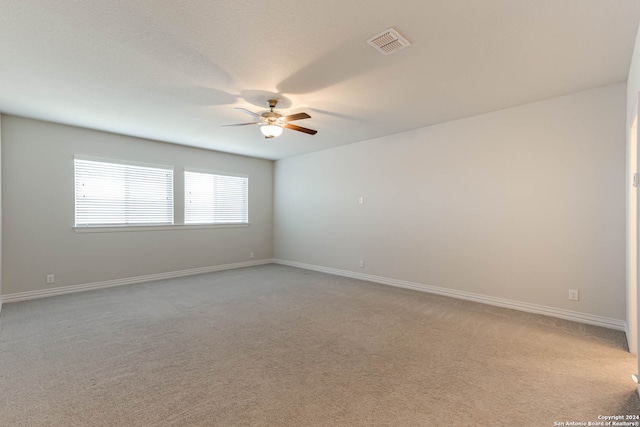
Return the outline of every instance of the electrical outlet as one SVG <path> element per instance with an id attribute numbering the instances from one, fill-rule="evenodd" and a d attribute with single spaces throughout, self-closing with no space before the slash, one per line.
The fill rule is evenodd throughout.
<path id="1" fill-rule="evenodd" d="M 47 274 L 46 277 L 46 282 L 47 284 L 51 284 L 55 283 L 55 278 L 54 274 Z"/>
<path id="2" fill-rule="evenodd" d="M 250 258 L 253 259 L 254 259 L 254 252 L 250 252 Z"/>
<path id="3" fill-rule="evenodd" d="M 569 289 L 569 300 L 578 301 L 579 299 L 579 291 L 576 289 Z"/>
<path id="4" fill-rule="evenodd" d="M 359 204 L 364 204 L 364 198 L 365 197 L 361 196 L 359 198 Z"/>
<path id="5" fill-rule="evenodd" d="M 360 268 L 364 268 L 364 260 L 360 260 L 359 262 Z"/>

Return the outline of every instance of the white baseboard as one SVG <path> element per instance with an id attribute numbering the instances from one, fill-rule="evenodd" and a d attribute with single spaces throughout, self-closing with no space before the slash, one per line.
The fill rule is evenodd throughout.
<path id="1" fill-rule="evenodd" d="M 0 301 L 7 303 L 40 298 L 85 291 L 139 283 L 194 275 L 212 272 L 274 263 L 272 259 L 259 260 L 205 267 L 162 273 L 119 279 L 75 285 L 32 291 L 6 294 L 1 297 Z"/>
<path id="2" fill-rule="evenodd" d="M 0 312 L 4 303 L 8 303 L 105 288 L 193 275 L 272 263 L 284 265 L 383 284 L 461 299 L 537 314 L 623 331 L 628 334 L 626 321 L 545 306 L 440 287 L 350 271 L 279 259 L 264 259 L 259 260 L 205 267 L 112 280 L 47 289 L 7 294 L 0 296 Z"/>
<path id="3" fill-rule="evenodd" d="M 311 270 L 388 285 L 456 298 L 496 306 L 578 322 L 627 332 L 626 321 L 594 315 L 512 300 L 429 285 L 350 271 L 297 262 L 279 259 L 273 259 L 274 263 Z"/>

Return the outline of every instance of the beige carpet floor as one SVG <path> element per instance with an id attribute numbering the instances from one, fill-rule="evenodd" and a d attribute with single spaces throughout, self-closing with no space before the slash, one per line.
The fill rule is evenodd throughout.
<path id="1" fill-rule="evenodd" d="M 0 320 L 0 426 L 552 426 L 556 423 L 598 421 L 598 416 L 640 414 L 640 402 L 630 375 L 636 371 L 636 357 L 625 351 L 625 338 L 621 332 L 278 265 L 269 265 L 8 304 L 3 307 Z"/>

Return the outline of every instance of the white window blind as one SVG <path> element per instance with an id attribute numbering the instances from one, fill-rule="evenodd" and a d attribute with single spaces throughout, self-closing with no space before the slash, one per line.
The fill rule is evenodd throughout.
<path id="1" fill-rule="evenodd" d="M 75 223 L 76 227 L 89 226 L 164 225 L 173 224 L 173 169 L 87 160 L 75 158 Z"/>
<path id="2" fill-rule="evenodd" d="M 207 173 L 191 172 L 185 171 L 185 224 L 231 224 L 248 223 L 248 177 L 222 175 Z"/>

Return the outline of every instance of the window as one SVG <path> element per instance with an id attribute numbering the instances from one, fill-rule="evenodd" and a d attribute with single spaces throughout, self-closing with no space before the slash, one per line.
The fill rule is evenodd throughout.
<path id="1" fill-rule="evenodd" d="M 185 224 L 248 224 L 248 177 L 223 175 L 185 171 Z"/>
<path id="2" fill-rule="evenodd" d="M 75 158 L 75 227 L 95 226 L 164 225 L 173 224 L 173 167 L 152 167 L 130 164 L 124 164 Z"/>

